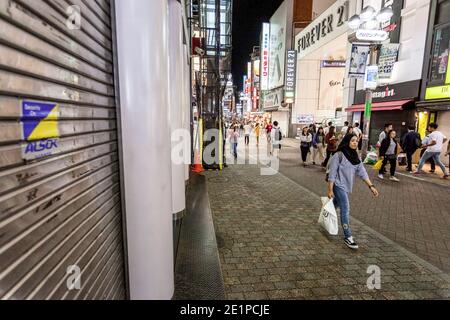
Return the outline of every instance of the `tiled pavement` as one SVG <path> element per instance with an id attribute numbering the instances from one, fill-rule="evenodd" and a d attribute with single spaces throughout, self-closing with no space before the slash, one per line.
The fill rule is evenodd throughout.
<path id="1" fill-rule="evenodd" d="M 377 178 L 375 171 L 368 167 L 368 171 L 372 180 L 378 188 L 381 194 L 379 199 L 374 200 L 367 188 L 360 180 L 356 182 L 353 195 L 351 197 L 351 215 L 375 230 L 448 273 L 450 273 L 450 181 L 443 181 L 448 186 L 433 183 L 399 175 L 400 183 L 393 183 L 387 179 L 382 181 Z M 317 195 L 326 195 L 326 183 L 324 183 L 324 172 L 321 168 L 313 166 L 306 168 L 301 168 L 298 149 L 287 146 L 283 149 L 280 155 L 281 163 L 280 172 Z"/>
<path id="2" fill-rule="evenodd" d="M 207 172 L 207 184 L 214 220 L 227 297 L 229 299 L 450 299 L 450 281 L 448 276 L 432 266 L 389 241 L 367 227 L 357 222 L 351 223 L 361 247 L 357 252 L 350 251 L 343 243 L 341 237 L 329 237 L 317 224 L 320 207 L 320 199 L 291 180 L 279 174 L 272 176 L 261 176 L 259 167 L 252 165 L 232 165 L 223 172 Z M 367 286 L 368 277 L 367 270 L 372 264 L 381 268 L 381 290 L 370 290 Z"/>

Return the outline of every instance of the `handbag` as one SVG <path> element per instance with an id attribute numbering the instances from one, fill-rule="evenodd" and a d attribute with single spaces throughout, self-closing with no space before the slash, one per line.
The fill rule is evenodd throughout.
<path id="1" fill-rule="evenodd" d="M 318 223 L 331 235 L 336 236 L 339 232 L 338 219 L 335 207 L 332 199 L 324 197 L 321 198 L 322 202 L 322 207 L 319 218 Z"/>

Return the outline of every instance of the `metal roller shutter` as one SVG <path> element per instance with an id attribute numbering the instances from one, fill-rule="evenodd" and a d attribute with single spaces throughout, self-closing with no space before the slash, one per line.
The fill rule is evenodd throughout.
<path id="1" fill-rule="evenodd" d="M 126 297 L 124 264 L 121 203 L 116 114 L 111 16 L 111 4 L 106 0 L 0 0 L 0 299 L 122 299 Z M 73 4 L 81 9 L 81 28 L 77 31 L 67 27 L 68 9 Z M 76 274 L 70 266 L 78 266 L 81 272 L 80 287 L 70 290 L 68 284 L 76 283 Z"/>

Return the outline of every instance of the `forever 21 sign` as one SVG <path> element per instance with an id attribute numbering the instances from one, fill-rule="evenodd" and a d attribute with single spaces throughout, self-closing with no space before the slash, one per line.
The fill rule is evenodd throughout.
<path id="1" fill-rule="evenodd" d="M 346 23 L 348 19 L 348 1 L 342 2 L 341 0 L 341 4 L 334 8 L 330 8 L 331 11 L 328 13 L 326 12 L 317 19 L 318 23 L 311 26 L 313 27 L 308 27 L 299 34 L 300 38 L 297 39 L 297 51 L 299 55 L 299 58 L 305 56 L 310 49 L 320 42 L 322 43 L 325 38 L 331 38 L 328 36 L 338 30 L 342 30 L 345 31 Z M 336 37 L 340 35 L 337 33 Z"/>

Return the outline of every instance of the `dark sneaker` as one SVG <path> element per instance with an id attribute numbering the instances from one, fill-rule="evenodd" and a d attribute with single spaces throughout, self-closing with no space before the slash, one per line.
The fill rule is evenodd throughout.
<path id="1" fill-rule="evenodd" d="M 359 249 L 359 247 L 356 242 L 352 240 L 347 238 L 348 239 L 344 239 L 345 244 L 351 249 L 355 250 Z"/>
<path id="2" fill-rule="evenodd" d="M 445 179 L 449 179 L 450 176 L 448 175 L 446 175 L 442 178 Z"/>

